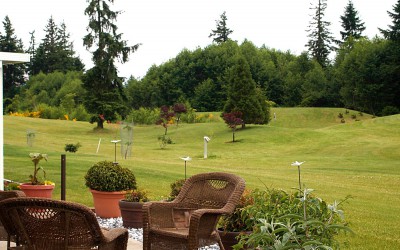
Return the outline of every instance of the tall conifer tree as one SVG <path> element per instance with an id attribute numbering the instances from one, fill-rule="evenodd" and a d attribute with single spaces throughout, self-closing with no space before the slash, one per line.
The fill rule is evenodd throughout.
<path id="1" fill-rule="evenodd" d="M 12 98 L 15 94 L 17 90 L 17 87 L 24 84 L 25 80 L 24 76 L 26 67 L 25 64 L 18 64 L 14 65 L 5 65 L 3 71 L 3 93 L 5 98 Z M 22 41 L 16 37 L 14 28 L 13 28 L 10 20 L 8 16 L 6 16 L 3 22 L 4 30 L 4 35 L 0 33 L 0 51 L 5 52 L 13 52 L 22 53 L 24 52 L 23 47 Z"/>
<path id="2" fill-rule="evenodd" d="M 219 44 L 224 42 L 228 41 L 229 37 L 229 35 L 234 31 L 227 27 L 227 18 L 225 10 L 220 16 L 221 20 L 216 20 L 216 30 L 212 30 L 212 33 L 210 33 L 209 37 L 214 37 L 213 40 L 214 41 Z"/>
<path id="3" fill-rule="evenodd" d="M 333 45 L 334 39 L 329 29 L 331 23 L 324 20 L 325 12 L 327 5 L 326 0 L 316 0 L 318 1 L 316 5 L 311 7 L 310 9 L 315 11 L 315 14 L 312 19 L 309 26 L 307 32 L 309 32 L 308 36 L 310 39 L 306 45 L 309 49 L 309 52 L 311 55 L 321 66 L 326 67 L 328 63 L 328 57 L 331 51 L 335 49 Z"/>
<path id="4" fill-rule="evenodd" d="M 342 42 L 345 42 L 349 37 L 353 37 L 354 39 L 358 39 L 362 37 L 362 33 L 365 29 L 366 28 L 364 25 L 365 23 L 361 21 L 358 15 L 358 11 L 355 8 L 352 1 L 350 0 L 345 8 L 344 16 L 340 16 L 341 20 L 341 25 L 343 29 L 340 33 L 342 37 Z"/>
<path id="5" fill-rule="evenodd" d="M 379 27 L 380 32 L 384 35 L 385 38 L 390 40 L 400 42 L 400 0 L 398 0 L 396 4 L 393 7 L 393 12 L 387 11 L 388 14 L 392 20 L 392 25 L 388 25 L 388 29 L 380 29 Z"/>
<path id="6" fill-rule="evenodd" d="M 89 4 L 84 13 L 89 17 L 89 23 L 87 29 L 89 33 L 83 38 L 83 42 L 88 50 L 95 47 L 92 58 L 95 67 L 88 70 L 84 76 L 83 82 L 87 93 L 85 103 L 87 110 L 94 115 L 90 122 L 97 122 L 97 128 L 103 128 L 103 124 L 105 120 L 116 120 L 116 113 L 123 115 L 126 108 L 123 102 L 125 98 L 122 85 L 123 79 L 118 76 L 118 72 L 114 60 L 118 60 L 122 63 L 127 62 L 129 54 L 137 50 L 140 44 L 130 46 L 121 38 L 122 34 L 117 33 L 117 27 L 115 23 L 117 17 L 120 12 L 111 10 L 109 4 L 113 4 L 115 0 L 88 0 Z"/>

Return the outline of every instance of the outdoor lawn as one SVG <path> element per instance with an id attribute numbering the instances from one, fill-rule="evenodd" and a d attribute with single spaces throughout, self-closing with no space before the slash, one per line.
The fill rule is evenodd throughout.
<path id="1" fill-rule="evenodd" d="M 215 171 L 229 172 L 242 176 L 246 181 L 248 189 L 271 187 L 289 190 L 298 186 L 298 176 L 297 167 L 290 166 L 293 161 L 306 161 L 301 167 L 301 178 L 306 187 L 314 189 L 316 195 L 330 202 L 343 199 L 349 195 L 353 197 L 342 207 L 355 235 L 342 236 L 351 244 L 344 249 L 400 249 L 399 226 L 400 216 L 400 115 L 373 118 L 369 115 L 350 110 L 347 114 L 343 108 L 273 108 L 271 112 L 277 116 L 267 125 L 247 125 L 244 130 L 238 129 L 235 135 L 236 142 L 232 144 L 232 132 L 220 118 L 218 113 L 200 114 L 210 118 L 204 123 L 171 125 L 168 129 L 168 135 L 173 141 L 161 150 L 157 137 L 164 133 L 164 128 L 158 125 L 145 126 L 141 125 L 134 126 L 134 141 L 132 155 L 126 159 L 122 158 L 119 144 L 117 144 L 117 160 L 120 164 L 133 170 L 140 188 L 148 190 L 152 199 L 157 200 L 168 196 L 170 189 L 169 185 L 175 180 L 184 178 L 184 162 L 180 157 L 189 156 L 193 159 L 187 163 L 187 176 L 197 173 Z M 60 155 L 67 154 L 67 200 L 79 202 L 92 207 L 92 198 L 84 183 L 84 176 L 87 170 L 93 163 L 104 160 L 114 161 L 114 145 L 111 140 L 120 139 L 119 124 L 106 124 L 103 131 L 94 130 L 95 125 L 87 122 L 76 122 L 69 120 L 49 120 L 34 118 L 4 116 L 4 152 L 5 178 L 20 182 L 25 182 L 33 171 L 33 166 L 28 153 L 35 152 L 46 153 L 50 156 L 48 162 L 42 161 L 41 165 L 46 170 L 47 179 L 57 183 L 53 198 L 60 199 Z M 83 146 L 75 153 L 64 152 L 65 143 L 79 143 Z M 208 159 L 203 158 L 203 136 L 212 138 L 208 145 Z M 27 145 L 27 130 L 35 134 L 32 147 Z M 339 112 L 344 115 L 345 124 L 338 118 Z M 99 138 L 101 142 L 97 153 Z"/>

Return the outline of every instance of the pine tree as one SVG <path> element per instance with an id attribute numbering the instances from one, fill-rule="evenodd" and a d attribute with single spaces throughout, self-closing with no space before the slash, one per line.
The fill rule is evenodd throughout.
<path id="1" fill-rule="evenodd" d="M 15 65 L 5 65 L 3 69 L 3 90 L 4 98 L 12 98 L 16 93 L 17 87 L 24 84 L 25 80 L 24 76 L 26 67 L 25 64 L 17 64 Z M 3 22 L 4 30 L 4 35 L 0 33 L 0 51 L 5 52 L 13 52 L 22 53 L 24 52 L 23 47 L 22 40 L 17 38 L 14 33 L 15 31 L 8 16 L 6 16 Z"/>
<path id="2" fill-rule="evenodd" d="M 115 23 L 117 17 L 120 12 L 111 10 L 109 4 L 115 2 L 112 0 L 89 0 L 89 4 L 84 13 L 89 17 L 88 33 L 83 39 L 84 44 L 88 50 L 93 47 L 97 47 L 93 52 L 92 59 L 94 63 L 94 67 L 88 70 L 84 76 L 84 87 L 87 91 L 85 105 L 88 111 L 94 115 L 90 122 L 97 122 L 97 128 L 103 128 L 103 124 L 106 119 L 111 121 L 116 119 L 116 113 L 123 115 L 126 108 L 123 102 L 125 98 L 122 85 L 123 79 L 118 76 L 118 72 L 114 62 L 117 58 L 122 63 L 127 62 L 129 54 L 137 50 L 140 44 L 132 46 L 127 46 L 126 41 L 121 39 L 122 34 L 117 34 L 117 27 Z"/>
<path id="3" fill-rule="evenodd" d="M 393 7 L 393 12 L 387 11 L 388 14 L 392 20 L 392 25 L 388 25 L 388 29 L 381 29 L 379 28 L 380 31 L 386 39 L 394 41 L 400 41 L 400 0 L 398 0 L 396 4 Z"/>
<path id="4" fill-rule="evenodd" d="M 364 25 L 365 23 L 361 21 L 355 8 L 351 0 L 350 0 L 345 8 L 344 16 L 340 16 L 341 20 L 341 25 L 344 30 L 340 32 L 340 33 L 342 37 L 342 43 L 346 41 L 349 37 L 353 37 L 354 39 L 358 39 L 362 37 L 362 33 L 365 29 L 366 28 Z"/>
<path id="5" fill-rule="evenodd" d="M 212 33 L 210 33 L 209 37 L 214 37 L 213 40 L 214 41 L 219 44 L 220 44 L 229 40 L 229 37 L 228 37 L 233 31 L 228 28 L 227 25 L 226 21 L 227 21 L 226 13 L 225 10 L 221 16 L 220 15 L 221 20 L 216 20 L 216 30 L 212 30 Z"/>
<path id="6" fill-rule="evenodd" d="M 224 107 L 223 113 L 240 112 L 242 113 L 243 125 L 246 124 L 264 124 L 268 122 L 268 119 L 263 111 L 263 106 L 266 100 L 264 95 L 264 99 L 260 98 L 260 96 L 257 90 L 255 81 L 253 79 L 250 71 L 250 67 L 248 63 L 243 56 L 238 55 L 236 59 L 236 63 L 231 69 L 229 78 L 228 82 L 229 86 L 228 94 L 228 98 Z"/>
<path id="7" fill-rule="evenodd" d="M 329 30 L 330 22 L 324 20 L 325 11 L 327 7 L 326 0 L 318 0 L 318 4 L 315 6 L 310 8 L 311 10 L 315 10 L 315 16 L 313 16 L 311 23 L 310 21 L 309 29 L 305 31 L 309 32 L 308 36 L 310 39 L 306 45 L 309 49 L 309 52 L 311 55 L 321 66 L 326 67 L 328 63 L 328 57 L 331 51 L 335 49 L 333 45 L 334 39 L 330 31 Z"/>

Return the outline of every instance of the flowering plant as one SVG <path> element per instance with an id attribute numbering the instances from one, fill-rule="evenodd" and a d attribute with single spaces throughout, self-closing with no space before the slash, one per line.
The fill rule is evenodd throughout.
<path id="1" fill-rule="evenodd" d="M 45 179 L 46 177 L 46 173 L 43 167 L 39 166 L 39 162 L 43 159 L 47 161 L 48 157 L 47 154 L 37 153 L 30 153 L 29 155 L 31 159 L 34 164 L 34 170 L 33 175 L 31 175 L 29 176 L 30 180 L 30 184 L 35 185 L 54 185 L 54 183 L 49 181 L 46 181 Z M 43 180 L 39 178 L 38 177 L 38 172 L 41 170 L 43 173 Z"/>
<path id="2" fill-rule="evenodd" d="M 149 201 L 149 198 L 147 196 L 147 191 L 138 189 L 133 189 L 135 190 L 129 190 L 125 195 L 125 201 L 132 202 L 145 202 Z"/>

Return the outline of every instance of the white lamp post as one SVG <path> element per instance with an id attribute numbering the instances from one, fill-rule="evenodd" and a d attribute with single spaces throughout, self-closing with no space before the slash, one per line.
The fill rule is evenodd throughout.
<path id="1" fill-rule="evenodd" d="M 204 158 L 205 160 L 208 156 L 207 149 L 208 142 L 212 139 L 208 138 L 210 137 L 204 136 Z"/>
<path id="2" fill-rule="evenodd" d="M 182 161 L 183 159 L 185 163 L 185 181 L 186 179 L 186 163 L 187 161 L 191 161 L 193 159 L 191 157 L 187 156 L 185 157 L 181 157 Z"/>
<path id="3" fill-rule="evenodd" d="M 112 140 L 111 142 L 115 144 L 115 159 L 113 163 L 113 164 L 117 165 L 118 164 L 116 160 L 116 147 L 117 143 L 121 141 L 122 140 Z"/>

